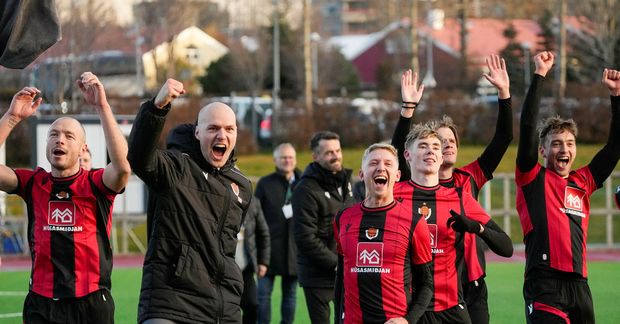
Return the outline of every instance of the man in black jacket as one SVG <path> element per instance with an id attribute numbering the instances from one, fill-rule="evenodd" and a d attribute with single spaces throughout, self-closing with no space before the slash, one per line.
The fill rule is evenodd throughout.
<path id="1" fill-rule="evenodd" d="M 142 284 L 138 312 L 138 323 L 153 323 L 171 321 L 178 323 L 241 323 L 240 297 L 243 286 L 241 272 L 235 262 L 236 236 L 251 199 L 251 182 L 235 168 L 232 153 L 236 143 L 237 132 L 235 115 L 231 108 L 221 103 L 213 103 L 201 109 L 194 135 L 195 141 L 190 151 L 185 154 L 174 150 L 162 151 L 156 149 L 172 100 L 185 93 L 183 84 L 170 78 L 160 90 L 155 99 L 144 103 L 136 117 L 129 141 L 129 160 L 133 170 L 147 185 L 154 195 L 152 219 L 148 221 L 151 225 L 148 247 L 144 262 Z"/>
<path id="2" fill-rule="evenodd" d="M 296 255 L 297 251 L 293 235 L 292 210 L 291 201 L 293 183 L 301 178 L 301 173 L 296 167 L 296 153 L 294 147 L 289 143 L 282 143 L 275 148 L 273 153 L 276 171 L 260 179 L 256 185 L 255 198 L 260 201 L 264 215 L 268 225 L 271 239 L 271 255 L 269 268 L 266 275 L 258 278 L 258 324 L 267 324 L 271 323 L 271 296 L 276 275 L 281 276 L 282 287 L 281 324 L 292 324 L 294 319 L 296 304 L 296 295 L 298 284 L 297 278 Z"/>
<path id="3" fill-rule="evenodd" d="M 334 235 L 333 224 L 334 217 L 337 212 L 355 203 L 351 190 L 351 169 L 343 169 L 339 136 L 332 132 L 325 131 L 315 134 L 312 138 L 310 144 L 314 162 L 310 163 L 293 191 L 292 202 L 295 240 L 298 249 L 297 258 L 299 282 L 303 288 L 310 317 L 312 323 L 329 323 L 330 309 L 329 304 L 334 298 L 335 272 L 338 260 Z"/>

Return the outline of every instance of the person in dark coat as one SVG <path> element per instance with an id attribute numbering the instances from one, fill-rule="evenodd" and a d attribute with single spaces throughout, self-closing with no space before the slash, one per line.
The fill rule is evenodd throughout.
<path id="1" fill-rule="evenodd" d="M 243 287 L 241 272 L 235 262 L 236 237 L 252 197 L 250 181 L 235 167 L 232 154 L 237 138 L 236 118 L 231 108 L 222 103 L 213 103 L 201 108 L 194 133 L 188 135 L 193 146 L 186 154 L 175 150 L 160 150 L 156 149 L 172 100 L 185 93 L 183 84 L 173 79 L 168 79 L 155 98 L 144 103 L 137 115 L 130 135 L 128 159 L 134 171 L 145 183 L 154 195 L 150 225 L 148 247 L 144 262 L 141 291 L 138 309 L 138 323 L 145 323 L 235 323 L 241 323 L 240 299 Z"/>
<path id="2" fill-rule="evenodd" d="M 282 300 L 281 305 L 281 324 L 293 324 L 296 306 L 296 294 L 298 285 L 296 261 L 296 247 L 293 235 L 292 209 L 291 204 L 292 188 L 295 181 L 301 178 L 301 173 L 296 167 L 296 153 L 294 147 L 289 143 L 282 143 L 275 148 L 273 152 L 276 171 L 260 179 L 257 184 L 254 199 L 260 201 L 263 213 L 268 224 L 271 240 L 271 253 L 270 266 L 265 277 L 259 277 L 258 284 L 258 324 L 267 324 L 271 322 L 271 296 L 276 275 L 281 277 Z"/>
<path id="3" fill-rule="evenodd" d="M 255 324 L 257 321 L 257 311 L 258 307 L 256 282 L 254 278 L 255 273 L 260 278 L 264 277 L 269 266 L 270 258 L 270 243 L 269 230 L 263 214 L 259 200 L 253 199 L 251 202 L 242 227 L 240 231 L 237 235 L 238 238 L 237 249 L 235 256 L 236 262 L 242 272 L 244 283 L 244 289 L 241 298 L 241 308 L 243 313 L 242 320 L 243 324 Z"/>
<path id="4" fill-rule="evenodd" d="M 343 169 L 339 136 L 334 132 L 324 131 L 315 134 L 312 138 L 310 144 L 314 161 L 308 165 L 301 178 L 294 188 L 292 198 L 293 217 L 295 241 L 298 248 L 297 255 L 298 275 L 300 284 L 304 290 L 308 310 L 312 323 L 329 323 L 330 311 L 329 302 L 334 300 L 335 275 L 338 260 L 333 225 L 334 218 L 337 212 L 355 203 L 351 189 L 351 169 Z"/>

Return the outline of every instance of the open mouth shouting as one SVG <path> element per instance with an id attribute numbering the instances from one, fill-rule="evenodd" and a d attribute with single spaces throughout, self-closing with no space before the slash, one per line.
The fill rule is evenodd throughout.
<path id="1" fill-rule="evenodd" d="M 58 148 L 56 148 L 52 150 L 52 154 L 54 157 L 58 157 L 66 155 L 67 153 L 64 149 Z"/>
<path id="2" fill-rule="evenodd" d="M 376 190 L 378 190 L 386 188 L 388 183 L 388 178 L 387 176 L 382 174 L 383 175 L 378 175 L 373 178 L 373 183 Z"/>
<path id="3" fill-rule="evenodd" d="M 563 168 L 567 168 L 570 162 L 570 158 L 567 156 L 559 156 L 558 158 L 557 156 L 556 162 L 559 167 L 565 169 Z"/>
<path id="4" fill-rule="evenodd" d="M 226 145 L 222 143 L 217 143 L 219 144 L 214 144 L 212 147 L 212 154 L 214 158 L 214 160 L 219 161 L 223 160 L 225 156 L 227 149 L 227 145 Z"/>

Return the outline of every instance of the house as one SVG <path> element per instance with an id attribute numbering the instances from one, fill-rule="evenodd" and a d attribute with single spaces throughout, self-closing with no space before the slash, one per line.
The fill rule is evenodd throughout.
<path id="1" fill-rule="evenodd" d="M 173 68 L 175 73 L 170 73 L 182 82 L 193 80 L 205 74 L 207 68 L 212 62 L 216 61 L 229 52 L 227 47 L 197 27 L 193 26 L 183 30 L 172 38 L 170 41 L 159 44 L 153 49 L 143 54 L 142 59 L 144 70 L 145 84 L 146 90 L 152 90 L 157 89 L 161 86 L 158 81 L 164 79 L 169 73 L 169 68 Z M 190 82 L 188 90 L 195 93 L 200 93 L 201 90 L 199 86 Z"/>

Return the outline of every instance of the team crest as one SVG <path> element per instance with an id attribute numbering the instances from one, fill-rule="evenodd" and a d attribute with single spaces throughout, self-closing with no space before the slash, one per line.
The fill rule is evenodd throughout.
<path id="1" fill-rule="evenodd" d="M 432 213 L 432 211 L 425 202 L 422 206 L 418 208 L 418 213 L 423 216 L 425 220 L 428 220 L 430 217 Z"/>
<path id="2" fill-rule="evenodd" d="M 584 203 L 585 191 L 577 188 L 571 187 L 566 187 L 565 193 L 564 204 L 565 208 L 570 209 L 581 212 L 583 212 Z"/>
<path id="3" fill-rule="evenodd" d="M 67 192 L 65 191 L 61 191 L 57 193 L 56 196 L 59 199 L 68 199 L 70 196 L 71 195 Z"/>
<path id="4" fill-rule="evenodd" d="M 48 225 L 59 226 L 75 226 L 75 204 L 71 201 L 49 201 L 48 218 Z"/>
<path id="5" fill-rule="evenodd" d="M 367 239 L 371 240 L 375 238 L 379 235 L 379 229 L 373 227 L 369 227 L 371 228 L 365 230 L 365 234 Z"/>

